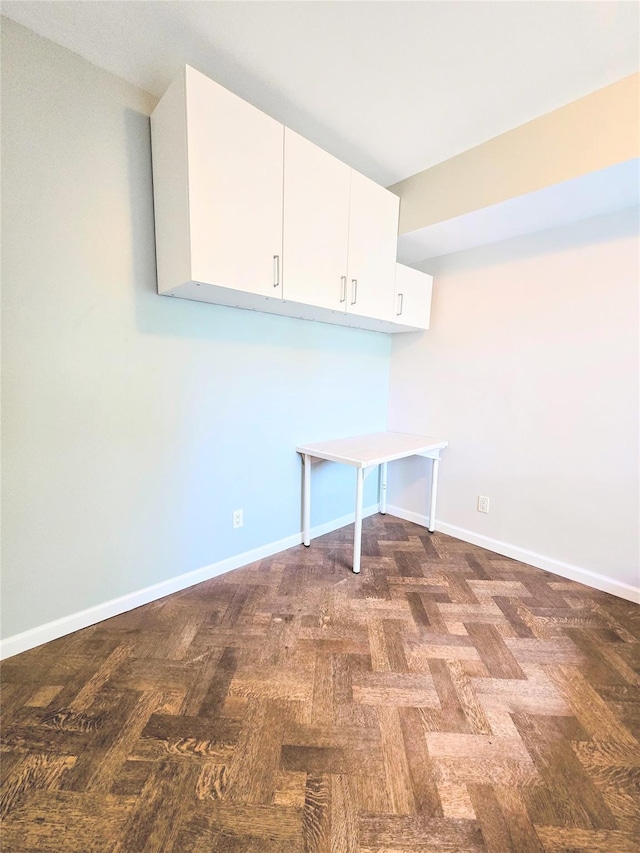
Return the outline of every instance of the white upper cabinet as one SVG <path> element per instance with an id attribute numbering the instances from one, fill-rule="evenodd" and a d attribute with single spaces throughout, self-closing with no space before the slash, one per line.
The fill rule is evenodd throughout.
<path id="1" fill-rule="evenodd" d="M 393 283 L 395 276 L 399 198 L 289 129 L 285 127 L 284 188 L 284 299 L 385 321 L 393 320 Z"/>
<path id="2" fill-rule="evenodd" d="M 385 332 L 400 332 L 427 327 L 429 310 L 424 274 L 395 265 L 399 198 L 194 69 L 187 66 L 162 97 L 151 117 L 158 292 L 164 295 Z"/>
<path id="3" fill-rule="evenodd" d="M 160 293 L 189 281 L 278 298 L 282 290 L 282 206 L 284 126 L 205 76 L 187 66 L 183 77 L 175 82 L 152 115 L 154 181 Z"/>
<path id="4" fill-rule="evenodd" d="M 418 330 L 424 330 L 429 329 L 431 305 L 433 277 L 427 274 L 399 263 L 396 265 L 395 284 L 395 297 L 394 322 Z"/>
<path id="5" fill-rule="evenodd" d="M 389 321 L 394 319 L 392 291 L 389 283 L 395 280 L 399 207 L 399 197 L 354 170 L 351 170 L 348 270 L 348 301 L 347 310 L 352 313 Z"/>
<path id="6" fill-rule="evenodd" d="M 346 302 L 346 282 L 348 258 L 350 167 L 340 161 L 290 129 L 285 127 L 284 184 L 284 300 L 336 310 L 343 310 Z"/>

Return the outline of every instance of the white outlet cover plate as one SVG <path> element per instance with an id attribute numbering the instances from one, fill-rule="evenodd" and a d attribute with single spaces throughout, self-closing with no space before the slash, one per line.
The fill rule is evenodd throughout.
<path id="1" fill-rule="evenodd" d="M 484 496 L 478 496 L 478 511 L 480 512 L 489 513 L 489 498 Z"/>

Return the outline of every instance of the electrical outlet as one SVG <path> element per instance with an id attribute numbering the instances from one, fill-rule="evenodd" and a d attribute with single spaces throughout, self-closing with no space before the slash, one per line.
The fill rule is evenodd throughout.
<path id="1" fill-rule="evenodd" d="M 483 496 L 478 496 L 478 503 L 477 508 L 479 512 L 485 513 L 489 513 L 489 497 Z"/>
<path id="2" fill-rule="evenodd" d="M 233 528 L 241 528 L 243 525 L 243 510 L 242 509 L 238 510 L 233 510 Z"/>

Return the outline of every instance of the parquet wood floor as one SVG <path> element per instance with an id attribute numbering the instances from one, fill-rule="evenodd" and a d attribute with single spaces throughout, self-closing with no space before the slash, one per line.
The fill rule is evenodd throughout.
<path id="1" fill-rule="evenodd" d="M 351 527 L 313 541 L 311 548 L 297 547 L 7 660 L 3 666 L 2 851 L 211 853 L 276 853 L 371 853 L 592 851 L 618 853 L 640 850 L 640 607 L 392 517 L 375 516 L 364 524 L 362 575 L 350 573 Z"/>

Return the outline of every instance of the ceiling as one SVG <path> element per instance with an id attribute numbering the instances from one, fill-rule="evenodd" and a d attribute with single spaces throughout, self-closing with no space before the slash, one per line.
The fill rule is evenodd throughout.
<path id="1" fill-rule="evenodd" d="M 187 62 L 377 181 L 389 185 L 639 70 L 639 5 L 634 2 L 462 2 L 335 0 L 331 2 L 281 2 L 236 0 L 232 2 L 83 0 L 50 2 L 2 0 L 2 13 L 143 89 L 160 97 L 182 64 Z"/>

